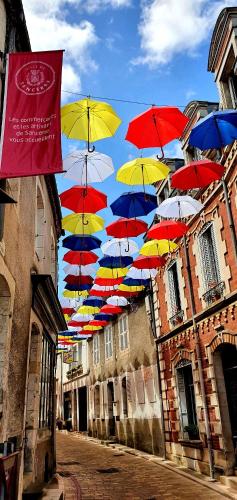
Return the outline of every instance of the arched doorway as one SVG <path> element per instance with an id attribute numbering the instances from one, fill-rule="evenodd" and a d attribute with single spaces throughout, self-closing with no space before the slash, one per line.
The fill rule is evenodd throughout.
<path id="1" fill-rule="evenodd" d="M 236 346 L 229 343 L 221 343 L 214 353 L 214 363 L 218 393 L 223 432 L 227 457 L 227 461 L 231 470 L 237 463 L 237 350 Z"/>

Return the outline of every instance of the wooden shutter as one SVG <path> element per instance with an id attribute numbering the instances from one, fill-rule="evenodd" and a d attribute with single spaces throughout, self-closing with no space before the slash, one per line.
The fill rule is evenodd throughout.
<path id="1" fill-rule="evenodd" d="M 202 266 L 204 281 L 206 289 L 212 288 L 216 284 L 220 281 L 220 274 L 218 262 L 218 257 L 215 239 L 213 224 L 208 224 L 200 235 L 199 240 L 200 250 L 201 254 Z"/>

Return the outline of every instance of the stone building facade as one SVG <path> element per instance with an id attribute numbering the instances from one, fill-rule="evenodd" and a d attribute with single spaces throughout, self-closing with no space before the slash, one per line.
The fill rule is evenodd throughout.
<path id="1" fill-rule="evenodd" d="M 185 242 L 177 241 L 179 248 L 167 261 L 165 268 L 160 270 L 154 289 L 155 314 L 160 368 L 165 435 L 165 448 L 167 457 L 183 465 L 207 474 L 215 475 L 231 475 L 235 473 L 237 454 L 237 333 L 236 327 L 237 285 L 236 223 L 237 219 L 237 147 L 236 142 L 230 147 L 225 148 L 221 160 L 225 167 L 224 182 L 220 181 L 214 183 L 208 188 L 190 193 L 205 205 L 201 215 L 192 217 L 188 222 L 190 228 Z M 237 8 L 229 8 L 222 11 L 217 21 L 212 37 L 209 56 L 208 69 L 214 73 L 217 85 L 220 92 L 220 109 L 236 109 L 236 72 L 237 50 L 236 28 L 237 24 Z M 193 159 L 201 159 L 201 152 L 188 147 L 188 139 L 191 129 L 199 118 L 218 108 L 217 103 L 195 101 L 190 103 L 184 111 L 191 118 L 182 138 L 184 156 L 187 163 Z M 158 200 L 175 194 L 168 184 L 164 193 L 164 183 L 157 187 Z M 214 159 L 218 158 L 218 153 L 207 151 L 204 156 Z M 233 219 L 228 217 L 228 205 Z M 228 192 L 228 203 L 224 192 Z"/>
<path id="2" fill-rule="evenodd" d="M 64 330 L 66 326 L 57 296 L 57 241 L 61 234 L 61 212 L 54 175 L 37 177 L 19 178 L 0 181 L 0 186 L 16 203 L 0 204 L 0 456 L 15 453 L 17 468 L 12 479 L 15 483 L 11 499 L 22 498 L 22 491 L 28 492 L 29 496 L 53 475 L 55 464 L 55 353 L 57 334 L 59 330 Z M 5 56 L 8 51 L 31 51 L 21 0 L 0 0 L 0 25 L 1 83 L 0 100 L 2 109 L 4 86 Z"/>

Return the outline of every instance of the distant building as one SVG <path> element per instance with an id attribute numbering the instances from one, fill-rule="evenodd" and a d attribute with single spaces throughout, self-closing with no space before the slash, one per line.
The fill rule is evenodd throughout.
<path id="1" fill-rule="evenodd" d="M 42 484 L 52 476 L 55 468 L 55 379 L 56 339 L 59 330 L 64 330 L 66 326 L 57 295 L 57 241 L 61 234 L 61 212 L 54 175 L 37 177 L 19 178 L 0 181 L 0 188 L 17 203 L 4 204 L 0 195 L 0 461 L 2 455 L 11 455 L 16 461 L 16 469 L 10 480 L 14 483 L 11 499 L 22 498 L 22 491 L 28 492 L 30 499 L 33 491 L 40 490 Z M 31 51 L 21 0 L 0 1 L 0 49 L 1 61 L 0 70 L 3 84 L 0 90 L 0 101 L 2 110 L 6 53 L 13 51 Z"/>

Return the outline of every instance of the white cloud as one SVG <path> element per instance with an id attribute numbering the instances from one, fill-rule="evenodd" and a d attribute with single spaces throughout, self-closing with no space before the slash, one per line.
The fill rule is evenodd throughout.
<path id="1" fill-rule="evenodd" d="M 138 29 L 141 39 L 141 48 L 142 54 L 133 61 L 133 64 L 146 64 L 152 68 L 169 63 L 176 55 L 183 53 L 187 53 L 192 56 L 195 55 L 199 46 L 207 37 L 212 29 L 219 12 L 225 7 L 235 5 L 236 0 L 163 0 L 142 0 L 142 7 L 141 20 Z"/>
<path id="2" fill-rule="evenodd" d="M 186 100 L 190 101 L 189 100 L 197 95 L 197 92 L 191 89 L 187 90 L 185 95 L 186 99 Z"/>
<path id="3" fill-rule="evenodd" d="M 78 4 L 85 10 L 90 13 L 92 13 L 105 8 L 110 8 L 117 9 L 131 6 L 132 1 L 130 0 L 78 0 Z"/>
<path id="4" fill-rule="evenodd" d="M 81 89 L 81 74 L 88 73 L 88 67 L 91 72 L 97 68 L 96 62 L 91 58 L 90 53 L 91 48 L 97 43 L 98 39 L 96 35 L 95 28 L 91 22 L 84 20 L 78 23 L 70 23 L 67 19 L 67 8 L 71 5 L 78 5 L 77 0 L 23 0 L 24 7 L 27 25 L 32 46 L 32 50 L 48 50 L 65 49 L 63 71 L 63 84 L 62 89 L 78 91 Z"/>

